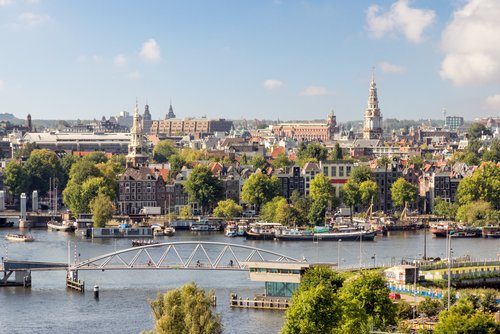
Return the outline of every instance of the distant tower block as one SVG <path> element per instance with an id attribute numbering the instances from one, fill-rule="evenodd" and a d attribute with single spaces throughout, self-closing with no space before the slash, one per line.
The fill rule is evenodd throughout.
<path id="1" fill-rule="evenodd" d="M 31 132 L 32 132 L 32 119 L 31 114 L 28 114 L 27 117 L 27 124 L 26 124 L 28 128 L 28 131 Z"/>
<path id="2" fill-rule="evenodd" d="M 38 193 L 35 189 L 32 194 L 32 212 L 37 212 L 38 210 Z"/>
<path id="3" fill-rule="evenodd" d="M 26 208 L 26 194 L 24 193 L 22 193 L 20 197 L 20 219 L 24 220 L 25 221 L 27 217 Z"/>
<path id="4" fill-rule="evenodd" d="M 4 211 L 5 209 L 5 192 L 2 190 L 0 190 L 0 211 Z"/>

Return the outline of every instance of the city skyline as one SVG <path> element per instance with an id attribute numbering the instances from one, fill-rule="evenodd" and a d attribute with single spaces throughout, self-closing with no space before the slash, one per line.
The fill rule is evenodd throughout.
<path id="1" fill-rule="evenodd" d="M 140 105 L 149 104 L 153 119 L 164 119 L 171 101 L 178 117 L 199 117 L 239 119 L 323 119 L 333 108 L 339 122 L 361 119 L 366 108 L 371 76 L 374 69 L 383 118 L 418 119 L 441 119 L 444 107 L 449 115 L 462 116 L 466 119 L 500 115 L 500 23 L 496 19 L 500 13 L 500 3 L 493 0 L 444 1 L 376 0 L 348 3 L 341 1 L 260 1 L 248 3 L 225 1 L 211 3 L 200 1 L 179 2 L 169 1 L 106 1 L 66 2 L 34 0 L 0 0 L 0 41 L 5 47 L 0 57 L 0 113 L 11 113 L 23 119 L 29 112 L 34 119 L 90 119 L 113 115 L 125 110 L 132 113 L 137 97 Z"/>

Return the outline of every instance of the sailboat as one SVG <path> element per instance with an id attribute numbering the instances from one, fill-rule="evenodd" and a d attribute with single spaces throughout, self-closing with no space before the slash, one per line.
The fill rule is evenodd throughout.
<path id="1" fill-rule="evenodd" d="M 50 182 L 50 192 L 53 188 L 55 193 L 53 203 L 51 203 L 53 206 L 52 216 L 51 220 L 47 223 L 47 226 L 49 230 L 66 232 L 73 232 L 75 229 L 74 223 L 65 221 L 60 222 L 56 220 L 55 219 L 55 215 L 57 212 L 57 188 L 55 185 L 55 179 L 53 180 L 54 182 L 54 186 L 52 189 L 52 179 L 48 182 Z M 49 198 L 52 199 L 52 197 Z"/>

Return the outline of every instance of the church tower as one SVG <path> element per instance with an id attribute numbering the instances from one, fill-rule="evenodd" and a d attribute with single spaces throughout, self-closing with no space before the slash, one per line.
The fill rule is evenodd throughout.
<path id="1" fill-rule="evenodd" d="M 141 121 L 141 116 L 139 115 L 139 111 L 137 102 L 136 101 L 135 111 L 133 117 L 133 125 L 131 131 L 131 137 L 130 142 L 128 148 L 128 153 L 126 157 L 126 167 L 128 168 L 132 167 L 134 168 L 147 166 L 147 155 L 145 151 L 143 135 L 143 131 Z"/>
<path id="2" fill-rule="evenodd" d="M 379 107 L 379 101 L 378 101 L 376 84 L 374 79 L 374 75 L 372 74 L 368 99 L 368 105 L 366 110 L 364 114 L 363 135 L 363 139 L 377 139 L 382 138 L 382 116 Z"/>
<path id="3" fill-rule="evenodd" d="M 327 124 L 328 140 L 333 140 L 335 136 L 336 133 L 338 133 L 338 129 L 337 124 L 336 117 L 334 113 L 334 112 L 333 108 L 332 110 L 327 117 Z"/>
<path id="4" fill-rule="evenodd" d="M 167 116 L 166 114 L 166 119 L 172 119 L 176 118 L 176 114 L 175 116 L 171 102 L 170 103 L 169 110 Z"/>
<path id="5" fill-rule="evenodd" d="M 145 108 L 142 118 L 142 127 L 144 134 L 149 135 L 151 131 L 151 127 L 153 122 L 151 116 L 148 103 L 147 105 L 146 103 Z"/>

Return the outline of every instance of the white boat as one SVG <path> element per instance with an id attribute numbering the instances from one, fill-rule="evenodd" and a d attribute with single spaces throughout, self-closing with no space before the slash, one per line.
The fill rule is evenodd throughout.
<path id="1" fill-rule="evenodd" d="M 168 226 L 170 227 L 166 227 L 164 231 L 164 235 L 169 236 L 173 236 L 175 233 L 175 229 L 176 228 Z"/>
<path id="2" fill-rule="evenodd" d="M 159 225 L 153 225 L 152 227 L 153 231 L 153 235 L 157 236 L 162 235 L 164 235 L 164 231 L 162 227 Z"/>
<path id="3" fill-rule="evenodd" d="M 227 227 L 225 229 L 225 236 L 228 237 L 236 237 L 238 234 L 237 230 L 237 226 L 234 224 L 229 224 L 231 225 L 227 225 Z"/>
<path id="4" fill-rule="evenodd" d="M 75 230 L 75 226 L 73 222 L 68 221 L 64 221 L 60 222 L 54 220 L 50 220 L 47 224 L 48 229 L 55 231 L 69 232 L 73 232 Z"/>
<path id="5" fill-rule="evenodd" d="M 17 234 L 7 234 L 4 238 L 10 241 L 23 242 L 30 242 L 34 241 L 34 239 L 31 235 Z"/>

